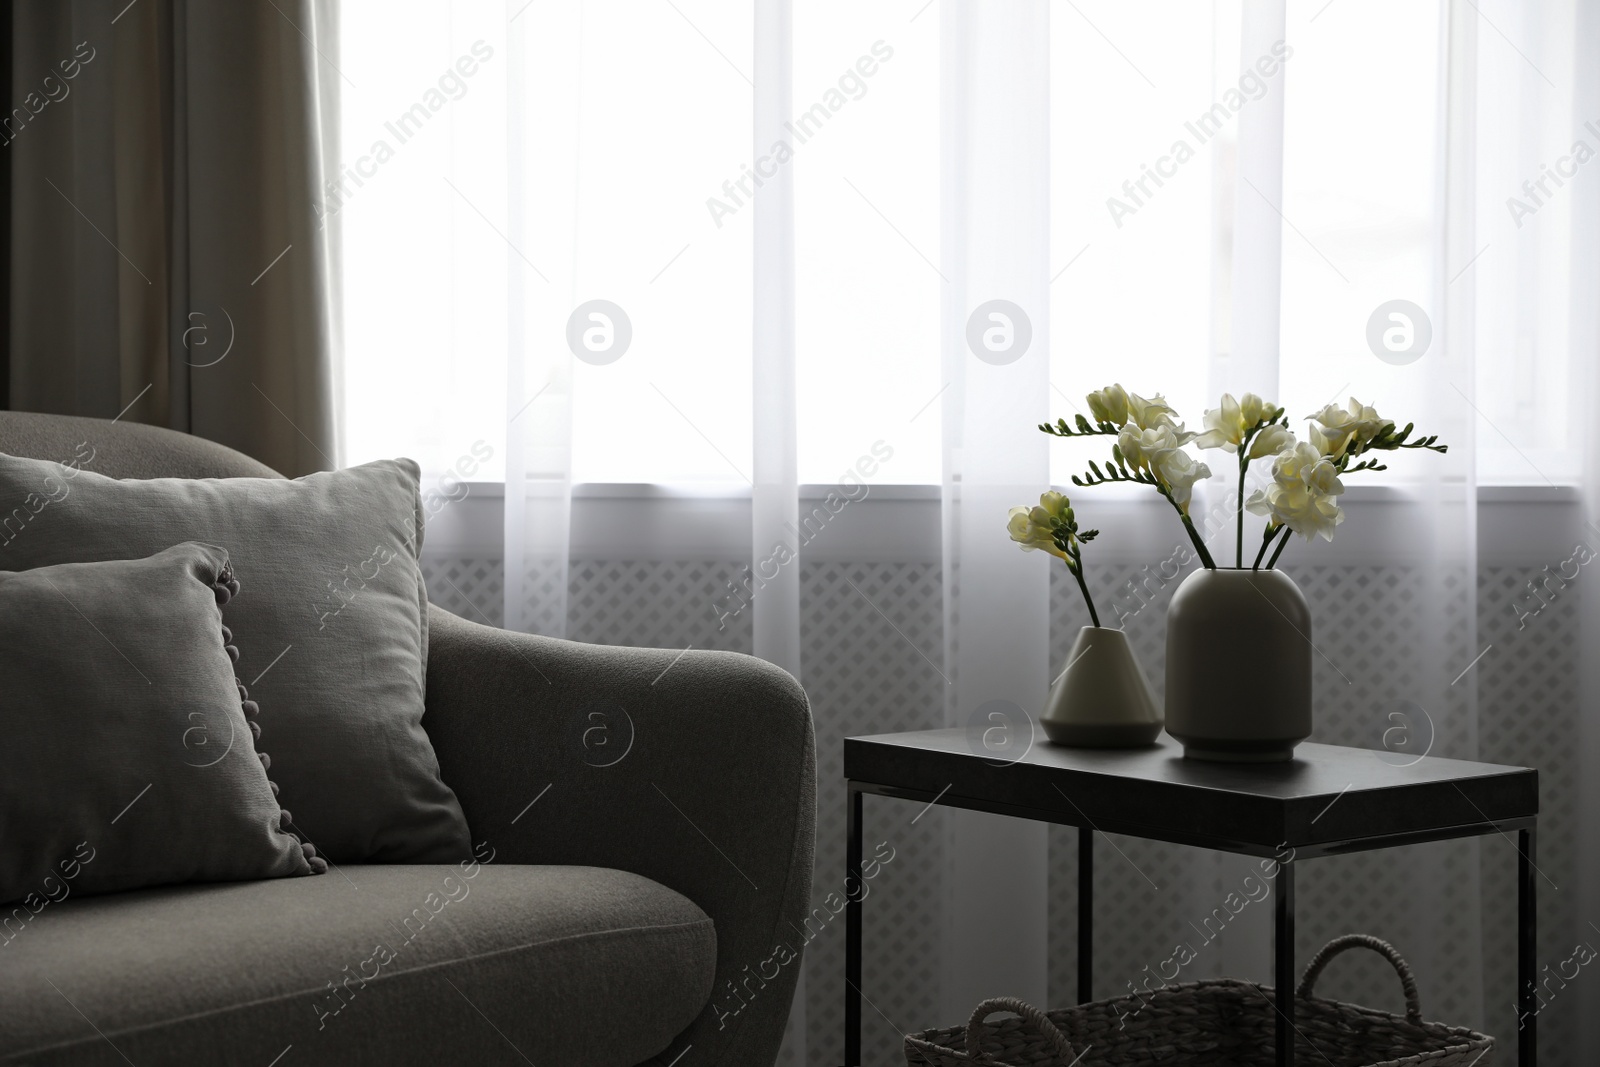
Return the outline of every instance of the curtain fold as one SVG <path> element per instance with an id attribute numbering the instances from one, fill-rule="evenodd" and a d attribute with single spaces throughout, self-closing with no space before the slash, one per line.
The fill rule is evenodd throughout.
<path id="1" fill-rule="evenodd" d="M 583 159 L 579 151 L 578 86 L 553 84 L 543 52 L 557 43 L 532 33 L 531 20 L 512 20 L 520 4 L 507 0 L 506 194 L 503 203 L 492 206 L 506 217 L 508 233 L 504 251 L 506 338 L 506 482 L 504 512 L 503 621 L 508 629 L 564 638 L 567 633 L 572 497 L 572 419 L 574 355 L 569 347 L 535 340 L 565 337 L 564 309 L 574 307 L 583 278 L 578 268 L 579 212 L 540 222 L 532 206 L 540 202 L 579 203 Z M 550 14 L 575 41 L 580 72 L 583 56 L 583 9 L 577 4 L 573 10 Z M 541 272 L 522 249 L 538 247 L 550 272 Z"/>
<path id="2" fill-rule="evenodd" d="M 1231 225 L 1218 236 L 1228 244 L 1223 254 L 1230 273 L 1225 283 L 1226 302 L 1212 310 L 1224 323 L 1213 323 L 1213 335 L 1227 337 L 1227 349 L 1212 354 L 1209 378 L 1208 404 L 1227 391 L 1238 397 L 1247 391 L 1288 404 L 1280 386 L 1284 170 L 1284 122 L 1286 95 L 1295 72 L 1287 67 L 1268 83 L 1260 99 L 1239 114 L 1234 153 L 1217 152 L 1224 162 L 1215 172 L 1222 184 L 1222 200 L 1231 204 Z M 1218 945 L 1216 966 L 1221 974 L 1249 974 L 1261 981 L 1272 981 L 1272 924 L 1265 908 L 1242 914 Z M 1287 41 L 1285 0 L 1245 4 L 1238 13 L 1240 65 L 1255 57 L 1272 54 L 1274 43 Z M 1208 864 L 1197 857 L 1194 870 L 1206 891 L 1189 893 L 1191 909 L 1204 914 L 1238 865 L 1236 857 L 1211 853 Z M 1220 514 L 1230 515 L 1239 490 L 1227 463 L 1212 463 L 1216 477 L 1205 487 L 1205 500 L 1226 503 Z M 1234 523 L 1223 521 L 1207 544 L 1219 566 L 1229 566 L 1245 553 L 1229 542 Z M 1223 70 L 1216 79 L 1223 85 L 1232 79 L 1232 70 Z M 1197 413 L 1189 412 L 1191 427 L 1198 422 Z M 1306 412 L 1291 410 L 1291 418 L 1297 419 Z"/>
<path id="3" fill-rule="evenodd" d="M 290 475 L 338 466 L 340 395 L 335 241 L 321 218 L 327 189 L 344 179 L 330 163 L 338 104 L 334 4 L 329 0 L 242 6 L 150 0 L 126 6 L 113 0 L 19 0 L 12 15 L 17 63 L 3 136 L 12 160 L 10 402 L 13 409 L 128 418 L 216 439 Z"/>
<path id="4" fill-rule="evenodd" d="M 1589 416 L 1585 420 L 1581 521 L 1573 548 L 1588 547 L 1591 556 L 1600 550 L 1600 421 L 1591 416 L 1600 402 L 1600 302 L 1592 298 L 1600 289 L 1600 193 L 1593 189 L 1575 201 L 1572 223 L 1570 302 L 1572 352 L 1585 371 L 1573 392 Z M 1574 879 L 1575 899 L 1587 902 L 1600 901 L 1600 784 L 1600 776 L 1592 772 L 1600 763 L 1600 657 L 1591 653 L 1600 645 L 1600 584 L 1590 574 L 1581 583 L 1578 645 L 1589 654 L 1582 655 L 1578 690 L 1577 763 L 1590 773 L 1581 774 L 1576 807 L 1576 825 L 1570 829 L 1581 847 Z M 1600 63 L 1591 60 L 1600 56 L 1600 4 L 1581 4 L 1574 20 L 1572 43 L 1575 56 L 1592 58 L 1577 66 L 1573 94 L 1574 112 L 1581 116 L 1600 115 Z M 1573 1031 L 1573 1063 L 1600 1063 L 1600 992 L 1591 987 L 1586 1000 L 1589 1010 L 1578 1012 Z M 1600 947 L 1600 934 L 1587 923 L 1600 921 L 1588 917 L 1577 933 L 1588 943 Z"/>
<path id="5" fill-rule="evenodd" d="M 1423 579 L 1417 624 L 1407 634 L 1416 658 L 1395 671 L 1406 684 L 1393 690 L 1415 707 L 1387 709 L 1405 716 L 1408 736 L 1426 736 L 1433 756 L 1473 760 L 1483 758 L 1478 696 L 1481 674 L 1474 669 L 1480 649 L 1477 481 L 1477 275 L 1459 270 L 1479 248 L 1476 85 L 1477 16 L 1468 4 L 1453 3 L 1446 8 L 1441 31 L 1435 209 L 1430 301 L 1437 322 L 1434 347 L 1413 365 L 1380 368 L 1391 378 L 1408 373 L 1423 386 L 1410 391 L 1421 403 L 1404 417 L 1450 445 L 1444 456 L 1421 453 L 1408 466 L 1402 453 L 1393 464 L 1405 486 L 1402 554 L 1419 557 Z M 1435 1011 L 1453 1011 L 1489 1030 L 1498 1014 L 1487 994 L 1483 899 L 1484 842 L 1469 840 L 1417 848 L 1415 891 L 1408 895 L 1404 929 L 1414 932 L 1413 965 L 1437 990 Z M 1508 869 L 1516 854 L 1503 848 L 1490 855 Z M 1420 486 L 1408 480 L 1414 466 L 1423 477 Z M 1395 382 L 1393 390 L 1405 396 L 1405 382 Z"/>
<path id="6" fill-rule="evenodd" d="M 941 9 L 943 58 L 941 211 L 942 347 L 945 378 L 942 502 L 946 725 L 963 728 L 981 748 L 985 737 L 998 742 L 997 759 L 1021 759 L 1029 745 L 1046 743 L 1033 733 L 1049 680 L 1049 586 L 1035 565 L 1002 535 L 1008 508 L 1035 500 L 1049 485 L 1048 440 L 1035 429 L 1049 417 L 1049 69 L 1050 7 L 1039 0 L 1000 6 L 967 0 L 946 0 Z M 960 1018 L 999 988 L 1040 1003 L 1047 993 L 1047 837 L 1044 825 L 958 810 L 947 815 L 947 871 L 940 1003 L 946 1018 Z"/>
<path id="7" fill-rule="evenodd" d="M 804 684 L 801 636 L 801 569 L 805 561 L 800 528 L 795 367 L 795 274 L 793 170 L 781 167 L 766 183 L 754 203 L 752 409 L 761 414 L 752 423 L 751 567 L 757 579 L 764 583 L 751 603 L 754 654 L 785 669 Z M 792 58 L 793 18 L 790 0 L 756 0 L 754 28 L 755 83 L 752 158 L 756 158 L 785 136 L 784 126 L 792 114 Z M 785 1032 L 783 1053 L 789 1063 L 810 1064 L 806 969 L 801 966 Z"/>

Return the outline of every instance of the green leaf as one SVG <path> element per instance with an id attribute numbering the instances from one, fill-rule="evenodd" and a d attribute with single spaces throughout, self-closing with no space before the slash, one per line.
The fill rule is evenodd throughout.
<path id="1" fill-rule="evenodd" d="M 1084 414 L 1078 413 L 1075 420 L 1078 427 L 1083 433 L 1088 434 L 1094 431 Z"/>

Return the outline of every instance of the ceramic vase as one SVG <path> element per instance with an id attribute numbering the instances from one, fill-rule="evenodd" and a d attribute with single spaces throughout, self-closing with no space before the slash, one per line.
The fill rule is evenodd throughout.
<path id="1" fill-rule="evenodd" d="M 1186 758 L 1232 762 L 1270 762 L 1291 760 L 1295 746 L 1312 733 L 1312 622 L 1309 607 L 1297 584 L 1284 572 L 1237 569 L 1202 569 L 1193 572 L 1178 586 L 1168 607 L 1165 709 L 1167 731 L 1184 745 Z"/>
<path id="2" fill-rule="evenodd" d="M 1145 746 L 1155 742 L 1162 728 L 1162 715 L 1125 635 L 1121 630 L 1085 626 L 1079 633 L 1067 657 L 1067 666 L 1053 683 L 1040 723 L 1049 741 L 1061 745 L 1104 748 Z"/>

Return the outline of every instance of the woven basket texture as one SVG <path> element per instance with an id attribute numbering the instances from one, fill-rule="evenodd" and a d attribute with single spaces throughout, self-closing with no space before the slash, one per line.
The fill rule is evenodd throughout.
<path id="1" fill-rule="evenodd" d="M 967 1026 L 937 1029 L 906 1036 L 907 1067 L 1123 1067 L 1274 1067 L 1277 1011 L 1273 989 L 1228 978 L 1165 987 L 1153 992 L 1098 1001 L 1044 1013 L 1015 998 L 993 998 L 978 1006 Z M 1348 935 L 1328 943 L 1311 962 L 1296 992 L 1296 1067 L 1492 1067 L 1494 1039 L 1468 1029 L 1423 1020 L 1414 979 L 1402 956 L 1386 942 L 1362 935 Z M 1313 983 L 1332 957 L 1351 948 L 1364 948 L 1383 953 L 1395 967 L 1406 993 L 1406 1016 L 1312 996 Z M 1011 1012 L 1015 1017 L 989 1022 L 989 1015 Z"/>

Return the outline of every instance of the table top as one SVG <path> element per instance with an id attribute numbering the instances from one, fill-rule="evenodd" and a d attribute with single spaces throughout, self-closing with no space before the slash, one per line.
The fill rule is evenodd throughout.
<path id="1" fill-rule="evenodd" d="M 1272 855 L 1286 847 L 1301 855 L 1319 855 L 1476 834 L 1529 824 L 1538 811 L 1538 777 L 1535 769 L 1426 757 L 1403 757 L 1393 752 L 1308 743 L 1299 744 L 1292 761 L 1266 764 L 1220 763 L 1185 759 L 1180 744 L 1165 734 L 1156 745 L 1135 749 L 1093 749 L 1056 746 L 1040 739 L 1018 761 L 1005 762 L 973 745 L 965 729 L 954 728 L 847 738 L 843 773 L 862 790 L 1021 817 L 1255 855 Z"/>

